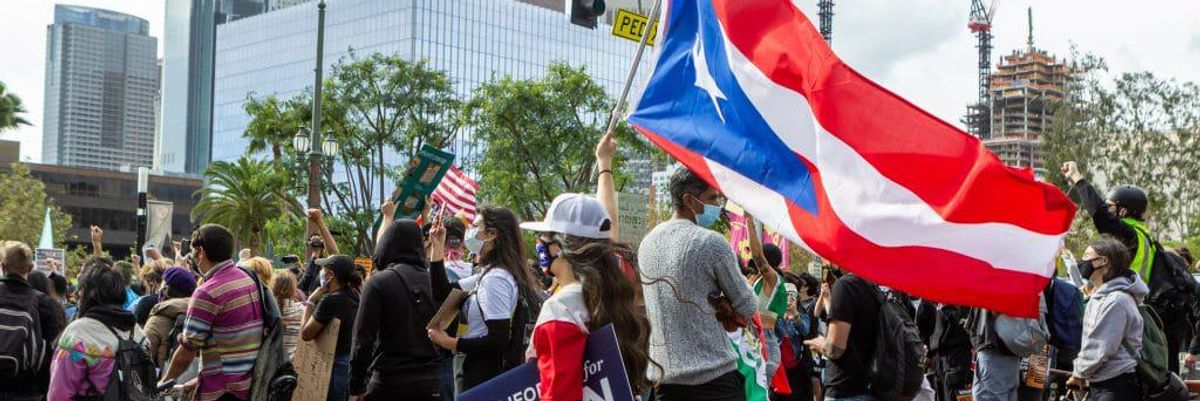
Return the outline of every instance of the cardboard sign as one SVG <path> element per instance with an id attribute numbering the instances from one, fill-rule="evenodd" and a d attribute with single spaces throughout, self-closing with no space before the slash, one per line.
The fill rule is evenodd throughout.
<path id="1" fill-rule="evenodd" d="M 649 24 L 649 17 L 641 15 L 629 10 L 623 9 L 618 9 L 614 17 L 612 35 L 640 43 L 644 31 Z M 646 44 L 651 47 L 655 45 L 658 28 L 658 21 L 656 20 Z"/>
<path id="2" fill-rule="evenodd" d="M 434 316 L 427 325 L 426 329 L 431 329 L 447 330 L 449 326 L 457 316 L 463 304 L 468 296 L 468 293 L 456 288 L 450 291 L 450 293 Z"/>
<path id="3" fill-rule="evenodd" d="M 455 155 L 434 148 L 425 144 L 418 153 L 415 165 L 402 181 L 398 192 L 394 199 L 397 204 L 394 218 L 415 218 L 424 210 L 426 200 L 438 186 L 455 159 Z"/>
<path id="4" fill-rule="evenodd" d="M 292 362 L 297 375 L 297 386 L 293 392 L 292 401 L 325 401 L 328 394 L 331 372 L 333 366 L 340 325 L 340 319 L 335 318 L 326 325 L 315 341 L 299 341 L 294 352 Z"/>
<path id="5" fill-rule="evenodd" d="M 649 204 L 649 196 L 640 194 L 620 192 L 618 196 L 618 233 L 620 241 L 632 245 L 636 247 L 641 242 L 647 231 L 647 223 Z"/>
<path id="6" fill-rule="evenodd" d="M 51 268 L 48 262 L 53 259 L 59 262 L 60 266 L 65 266 L 65 249 L 39 248 L 35 250 L 35 268 L 40 271 L 45 272 L 50 272 Z"/>
<path id="7" fill-rule="evenodd" d="M 583 401 L 635 401 L 634 397 L 628 380 L 613 327 L 608 325 L 590 333 L 585 350 L 583 367 L 584 378 Z M 541 398 L 538 389 L 539 375 L 536 363 L 530 362 L 513 369 L 460 395 L 457 401 L 533 401 Z"/>

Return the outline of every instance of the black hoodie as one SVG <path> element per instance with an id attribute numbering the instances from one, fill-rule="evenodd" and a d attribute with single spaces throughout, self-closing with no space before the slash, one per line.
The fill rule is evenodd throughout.
<path id="1" fill-rule="evenodd" d="M 427 316 L 423 316 L 414 309 L 415 297 L 425 297 L 435 311 L 450 290 L 447 285 L 432 286 L 423 246 L 423 238 L 420 227 L 412 220 L 404 219 L 395 222 L 386 229 L 371 259 L 377 270 L 364 285 L 359 309 L 355 322 L 351 364 L 350 393 L 355 395 L 364 393 L 368 382 L 374 374 L 381 381 L 391 384 L 400 383 L 426 382 L 440 379 L 442 355 L 426 334 Z M 422 282 L 406 282 L 399 272 L 405 272 L 404 277 L 423 277 Z M 424 292 L 424 295 L 415 295 L 410 286 Z"/>

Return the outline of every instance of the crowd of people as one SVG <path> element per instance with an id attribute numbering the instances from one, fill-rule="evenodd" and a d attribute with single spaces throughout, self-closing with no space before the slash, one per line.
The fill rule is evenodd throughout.
<path id="1" fill-rule="evenodd" d="M 540 372 L 539 395 L 545 401 L 583 400 L 585 345 L 591 331 L 612 324 L 631 388 L 642 400 L 792 400 L 889 401 L 894 399 L 1003 401 L 1052 399 L 1072 390 L 1092 400 L 1130 400 L 1160 397 L 1185 385 L 1178 375 L 1200 355 L 1196 288 L 1178 280 L 1179 269 L 1189 281 L 1190 252 L 1163 247 L 1143 224 L 1149 198 L 1136 187 L 1117 187 L 1102 197 L 1073 162 L 1062 166 L 1074 196 L 1100 232 L 1076 260 L 1064 249 L 1063 276 L 1051 279 L 1043 293 L 1038 319 L 1021 319 L 981 309 L 917 299 L 826 263 L 818 276 L 785 264 L 780 247 L 761 243 L 754 218 L 746 214 L 752 258 L 742 261 L 716 226 L 726 212 L 722 194 L 688 169 L 679 169 L 669 180 L 673 218 L 654 227 L 637 246 L 619 242 L 616 195 L 611 168 L 616 145 L 607 134 L 596 148 L 597 194 L 564 194 L 554 199 L 541 221 L 523 223 L 510 208 L 482 205 L 472 221 L 440 213 L 392 221 L 396 204 L 384 203 L 369 271 L 340 250 L 319 209 L 307 211 L 312 233 L 304 257 L 282 257 L 282 267 L 248 249 L 237 250 L 238 239 L 223 226 L 207 224 L 171 247 L 170 255 L 148 248 L 143 260 L 115 261 L 103 255 L 103 228 L 92 228 L 93 255 L 81 263 L 77 277 L 67 277 L 63 263 L 51 262 L 49 271 L 36 270 L 29 246 L 15 242 L 0 243 L 0 400 L 143 399 L 170 388 L 199 401 L 275 400 L 267 390 L 287 369 L 272 352 L 291 358 L 299 344 L 336 334 L 326 400 L 449 400 L 531 360 Z M 884 387 L 881 377 L 909 372 L 878 372 L 879 361 L 905 352 L 886 348 L 880 323 L 890 316 L 911 324 L 921 349 L 918 386 Z M 430 324 L 440 306 L 460 300 L 459 315 L 445 326 Z M 739 340 L 753 337 L 750 357 L 739 352 Z"/>

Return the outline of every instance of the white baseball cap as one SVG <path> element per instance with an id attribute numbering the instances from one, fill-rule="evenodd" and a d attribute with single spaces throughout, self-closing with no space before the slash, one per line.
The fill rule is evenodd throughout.
<path id="1" fill-rule="evenodd" d="M 527 230 L 538 232 L 551 232 L 586 238 L 599 239 L 611 238 L 612 221 L 607 211 L 597 198 L 589 195 L 573 193 L 564 193 L 555 198 L 549 208 L 543 221 L 522 223 L 520 227 Z"/>

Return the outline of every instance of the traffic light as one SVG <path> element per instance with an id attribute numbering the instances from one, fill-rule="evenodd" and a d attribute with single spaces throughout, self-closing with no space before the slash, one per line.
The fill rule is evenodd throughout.
<path id="1" fill-rule="evenodd" d="M 591 29 L 596 28 L 598 17 L 604 14 L 605 8 L 604 0 L 566 0 L 566 7 L 571 23 L 577 25 Z"/>

